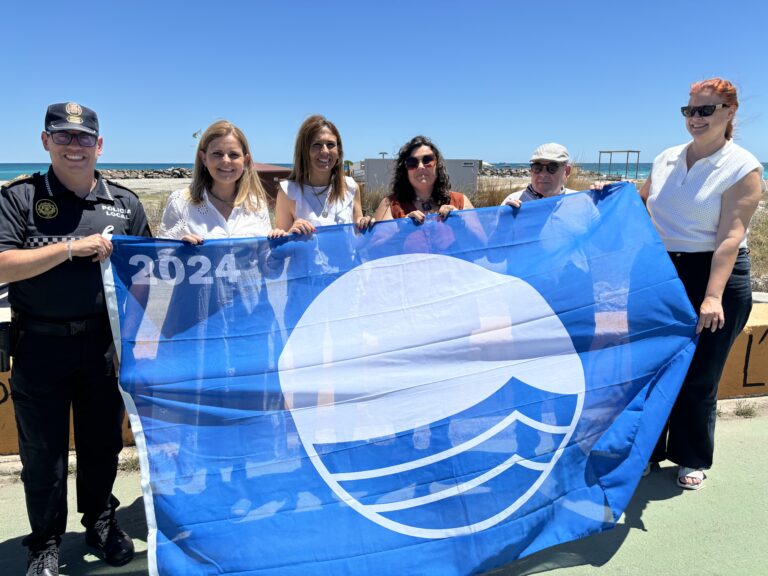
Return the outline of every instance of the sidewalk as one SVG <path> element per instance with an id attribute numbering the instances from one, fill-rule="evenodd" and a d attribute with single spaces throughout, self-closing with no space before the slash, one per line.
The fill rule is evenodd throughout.
<path id="1" fill-rule="evenodd" d="M 619 576 L 664 576 L 673 575 L 752 576 L 765 573 L 765 542 L 768 517 L 768 397 L 720 401 L 721 416 L 718 420 L 715 465 L 703 489 L 697 492 L 680 490 L 674 483 L 676 467 L 668 462 L 641 482 L 624 516 L 613 530 L 545 550 L 493 572 L 489 576 L 520 576 L 538 574 L 550 576 L 614 575 Z M 118 515 L 121 525 L 134 539 L 136 554 L 134 561 L 120 568 L 112 568 L 96 558 L 84 543 L 84 528 L 80 526 L 74 496 L 74 478 L 69 479 L 69 521 L 62 545 L 61 574 L 69 576 L 109 574 L 142 575 L 147 574 L 146 539 L 147 532 L 138 472 L 120 472 L 113 492 L 122 503 Z M 26 550 L 19 543 L 28 530 L 22 485 L 18 478 L 19 464 L 17 457 L 0 457 L 0 574 L 23 574 Z M 756 416 L 749 418 L 737 417 L 732 412 L 746 405 L 756 406 Z M 122 456 L 129 461 L 136 452 L 127 448 Z"/>

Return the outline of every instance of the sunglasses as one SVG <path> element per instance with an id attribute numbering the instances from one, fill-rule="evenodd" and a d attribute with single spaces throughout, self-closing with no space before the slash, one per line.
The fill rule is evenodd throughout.
<path id="1" fill-rule="evenodd" d="M 722 104 L 714 104 L 698 106 L 685 106 L 681 107 L 681 113 L 686 117 L 693 117 L 697 112 L 700 117 L 708 117 L 713 115 L 716 110 L 729 107 L 729 105 L 720 103 Z"/>
<path id="2" fill-rule="evenodd" d="M 554 174 L 561 168 L 561 164 L 555 162 L 544 164 L 538 162 L 530 163 L 530 168 L 533 173 L 538 174 L 545 170 L 550 174 Z"/>
<path id="3" fill-rule="evenodd" d="M 80 132 L 73 134 L 66 132 L 54 132 L 49 134 L 53 142 L 58 145 L 69 145 L 74 137 L 81 147 L 92 147 L 96 145 L 98 137 L 94 135 Z"/>
<path id="4" fill-rule="evenodd" d="M 432 167 L 436 160 L 435 155 L 428 154 L 421 157 L 414 157 L 412 156 L 405 159 L 404 163 L 407 169 L 410 170 L 416 169 L 421 163 L 426 168 Z"/>

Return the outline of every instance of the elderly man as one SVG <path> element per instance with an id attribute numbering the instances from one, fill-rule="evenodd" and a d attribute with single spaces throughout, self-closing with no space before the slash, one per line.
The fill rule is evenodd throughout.
<path id="1" fill-rule="evenodd" d="M 150 236 L 144 211 L 135 193 L 103 179 L 95 167 L 103 148 L 96 112 L 73 102 L 49 105 L 41 140 L 52 161 L 49 171 L 11 182 L 0 190 L 0 282 L 9 282 L 9 300 L 12 308 L 11 351 L 14 360 L 11 379 L 11 390 L 16 418 L 27 508 L 32 532 L 22 542 L 28 549 L 27 575 L 58 575 L 59 545 L 67 524 L 67 477 L 70 419 L 72 408 L 77 458 L 77 503 L 86 531 L 85 539 L 110 565 L 122 565 L 133 559 L 133 541 L 118 526 L 114 516 L 119 501 L 111 494 L 122 444 L 121 426 L 124 410 L 117 384 L 113 359 L 115 352 L 107 313 L 99 263 L 109 257 L 113 246 L 105 233 Z"/>
<path id="2" fill-rule="evenodd" d="M 510 193 L 501 204 L 519 207 L 524 202 L 574 192 L 574 191 L 566 188 L 565 184 L 571 172 L 570 157 L 567 149 L 562 145 L 555 143 L 548 143 L 540 146 L 534 151 L 530 159 L 531 183 L 524 190 Z"/>

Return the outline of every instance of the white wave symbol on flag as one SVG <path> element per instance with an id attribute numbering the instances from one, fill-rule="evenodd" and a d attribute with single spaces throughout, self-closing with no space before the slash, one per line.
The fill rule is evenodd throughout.
<path id="1" fill-rule="evenodd" d="M 311 303 L 289 338 L 279 360 L 280 382 L 301 440 L 319 474 L 338 497 L 368 519 L 394 531 L 423 538 L 442 538 L 484 530 L 509 517 L 537 491 L 560 457 L 581 415 L 585 385 L 582 365 L 566 329 L 541 294 L 521 279 L 499 274 L 463 260 L 440 255 L 412 254 L 388 257 L 366 263 L 340 277 Z"/>

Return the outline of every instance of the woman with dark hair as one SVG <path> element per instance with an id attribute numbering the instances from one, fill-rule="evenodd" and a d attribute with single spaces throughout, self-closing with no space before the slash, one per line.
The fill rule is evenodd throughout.
<path id="1" fill-rule="evenodd" d="M 426 136 L 416 136 L 403 146 L 398 153 L 392 185 L 392 193 L 381 201 L 376 211 L 375 219 L 380 220 L 409 217 L 418 223 L 423 222 L 426 214 L 437 212 L 440 218 L 446 218 L 452 210 L 470 209 L 474 207 L 464 194 L 450 191 L 450 184 L 443 157 L 436 145 Z"/>
<path id="2" fill-rule="evenodd" d="M 374 220 L 363 215 L 359 188 L 353 179 L 344 175 L 343 166 L 343 146 L 340 134 L 335 125 L 323 116 L 313 114 L 303 122 L 296 138 L 293 169 L 287 180 L 282 182 L 277 196 L 276 211 L 276 227 L 289 233 L 312 234 L 318 226 L 353 223 L 361 230 L 373 225 Z"/>
<path id="3" fill-rule="evenodd" d="M 158 236 L 164 238 L 181 239 L 193 244 L 201 244 L 204 239 L 261 236 L 280 236 L 285 233 L 271 228 L 266 195 L 252 162 L 248 142 L 243 132 L 231 122 L 220 120 L 209 126 L 200 138 L 195 159 L 192 182 L 189 188 L 176 191 L 171 195 L 164 210 Z"/>
<path id="4" fill-rule="evenodd" d="M 747 321 L 752 305 L 749 256 L 746 241 L 749 222 L 758 205 L 763 188 L 762 165 L 753 155 L 733 142 L 733 121 L 739 105 L 736 88 L 727 80 L 714 78 L 691 84 L 689 103 L 681 108 L 692 141 L 663 151 L 654 161 L 652 171 L 641 190 L 652 220 L 663 241 L 693 306 L 699 312 L 697 348 L 668 422 L 650 460 L 655 463 L 668 459 L 678 464 L 677 484 L 683 489 L 696 490 L 701 488 L 713 458 L 717 389 L 730 348 Z"/>

